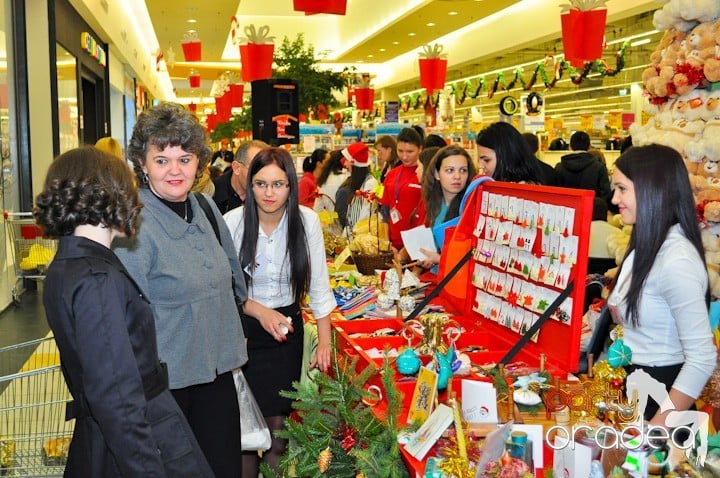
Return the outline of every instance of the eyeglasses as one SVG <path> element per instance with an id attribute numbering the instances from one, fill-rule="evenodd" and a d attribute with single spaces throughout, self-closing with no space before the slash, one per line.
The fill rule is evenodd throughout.
<path id="1" fill-rule="evenodd" d="M 287 181 L 280 180 L 269 182 L 264 181 L 260 180 L 254 180 L 252 183 L 254 187 L 264 190 L 269 187 L 273 190 L 279 190 L 283 188 L 289 188 L 289 182 Z"/>

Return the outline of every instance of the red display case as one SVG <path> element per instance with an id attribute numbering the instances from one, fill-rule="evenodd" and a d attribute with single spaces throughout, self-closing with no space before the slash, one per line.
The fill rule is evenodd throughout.
<path id="1" fill-rule="evenodd" d="M 550 375 L 566 378 L 567 373 L 578 371 L 580 339 L 584 309 L 584 290 L 594 193 L 590 191 L 499 182 L 484 182 L 469 197 L 458 227 L 447 236 L 443 256 L 450 250 L 454 256 L 461 256 L 469 249 L 474 255 L 450 284 L 455 290 L 444 289 L 434 303 L 444 306 L 464 331 L 455 344 L 458 351 L 467 353 L 473 364 L 499 363 L 522 337 L 523 327 L 509 327 L 495 320 L 479 306 L 478 294 L 488 294 L 488 287 L 477 279 L 477 268 L 484 268 L 488 274 L 505 274 L 531 290 L 541 288 L 547 296 L 545 306 L 561 293 L 566 283 L 573 283 L 574 287 L 564 305 L 563 321 L 550 318 L 541 328 L 536 339 L 526 343 L 510 361 L 526 363 L 529 368 L 540 369 L 542 359 L 544 368 Z M 478 254 L 488 247 L 487 225 L 501 216 L 489 207 L 491 198 L 495 201 L 526 205 L 531 211 L 543 205 L 544 216 L 537 215 L 533 228 L 532 246 L 525 245 L 526 258 L 533 257 L 546 263 L 551 255 L 558 261 L 562 260 L 554 243 L 550 249 L 547 236 L 552 235 L 554 240 L 573 245 L 570 256 L 563 255 L 566 275 L 562 281 L 550 284 L 534 279 L 529 270 L 508 272 L 508 264 L 494 259 L 499 245 L 508 246 L 510 237 L 517 239 L 518 232 L 511 229 L 507 244 L 499 244 L 496 234 L 494 241 L 496 245 L 491 256 Z M 348 355 L 359 356 L 359 368 L 371 363 L 380 369 L 383 359 L 370 357 L 366 351 L 373 349 L 383 350 L 386 345 L 399 351 L 409 342 L 402 335 L 403 319 L 357 319 L 334 324 L 339 347 Z M 406 377 L 396 372 L 396 383 L 404 398 L 401 422 L 405 422 L 415 384 L 415 377 Z M 452 388 L 460 396 L 462 379 L 490 380 L 485 376 L 472 372 L 470 376 L 453 377 Z M 425 464 L 403 453 L 406 463 L 411 470 L 422 476 Z M 516 300 L 501 293 L 493 296 L 501 305 L 517 307 Z M 539 317 L 542 311 L 532 307 L 520 307 L 524 316 Z M 380 336 L 372 334 L 383 327 L 392 331 L 392 335 Z M 547 227 L 547 210 L 554 214 L 552 228 Z M 383 403 L 377 406 L 379 415 L 385 412 Z M 430 361 L 430 356 L 420 356 L 424 364 Z M 418 345 L 419 337 L 413 337 L 411 346 Z M 380 379 L 377 375 L 371 382 L 380 386 Z M 562 213 L 562 226 L 558 229 L 557 220 Z M 522 226 L 522 222 L 510 220 L 513 226 Z M 545 468 L 552 455 L 546 453 Z M 453 262 L 447 264 L 446 271 L 455 266 Z M 442 392 L 438 398 L 443 401 L 445 396 Z"/>

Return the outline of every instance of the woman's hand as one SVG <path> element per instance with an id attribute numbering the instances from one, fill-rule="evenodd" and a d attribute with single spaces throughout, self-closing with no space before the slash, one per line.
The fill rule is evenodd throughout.
<path id="1" fill-rule="evenodd" d="M 248 299 L 245 305 L 245 313 L 250 316 L 255 318 L 260 323 L 264 330 L 274 338 L 277 342 L 283 342 L 287 340 L 286 334 L 294 332 L 292 322 L 289 318 L 274 310 L 266 307 L 255 301 Z"/>
<path id="2" fill-rule="evenodd" d="M 422 248 L 420 248 L 420 252 L 426 256 L 425 260 L 421 261 L 422 266 L 426 269 L 432 268 L 434 265 L 439 264 L 440 260 L 440 254 L 435 251 Z"/>
<path id="3" fill-rule="evenodd" d="M 327 372 L 330 368 L 331 362 L 331 347 L 330 343 L 319 343 L 314 356 L 309 366 L 310 369 L 317 367 L 323 372 Z"/>
<path id="4" fill-rule="evenodd" d="M 328 372 L 331 365 L 331 333 L 330 320 L 327 316 L 316 320 L 318 331 L 318 345 L 314 356 L 309 365 L 310 369 L 317 367 L 323 372 Z"/>

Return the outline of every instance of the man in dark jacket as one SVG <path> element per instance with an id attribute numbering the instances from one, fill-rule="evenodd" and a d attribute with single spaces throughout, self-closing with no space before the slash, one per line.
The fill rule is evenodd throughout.
<path id="1" fill-rule="evenodd" d="M 257 153 L 262 149 L 268 147 L 267 143 L 257 140 L 249 140 L 240 144 L 233 160 L 231 164 L 231 168 L 220 176 L 214 179 L 215 192 L 213 198 L 222 215 L 231 210 L 244 204 L 246 195 L 247 181 L 247 173 L 250 162 Z"/>
<path id="2" fill-rule="evenodd" d="M 555 168 L 557 175 L 558 186 L 581 189 L 595 190 L 597 197 L 602 199 L 609 205 L 612 195 L 607 166 L 588 152 L 590 145 L 590 138 L 588 134 L 582 131 L 577 131 L 570 137 L 570 147 L 573 152 L 563 156 Z"/>

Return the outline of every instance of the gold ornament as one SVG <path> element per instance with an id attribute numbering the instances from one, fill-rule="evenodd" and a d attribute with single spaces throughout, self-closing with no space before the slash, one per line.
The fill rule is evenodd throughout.
<path id="1" fill-rule="evenodd" d="M 321 473 L 325 473 L 328 469 L 330 465 L 332 458 L 332 453 L 329 447 L 328 447 L 320 453 L 318 457 L 318 468 Z"/>
<path id="2" fill-rule="evenodd" d="M 597 362 L 593 367 L 593 374 L 595 378 L 604 381 L 609 381 L 614 379 L 618 379 L 623 380 L 626 375 L 625 369 L 622 367 L 613 368 L 606 360 L 602 360 Z"/>

